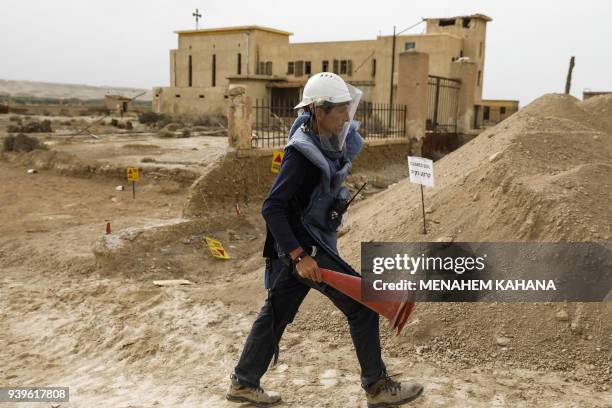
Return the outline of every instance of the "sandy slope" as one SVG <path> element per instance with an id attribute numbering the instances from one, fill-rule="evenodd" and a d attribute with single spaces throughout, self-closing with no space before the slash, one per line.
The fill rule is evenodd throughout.
<path id="1" fill-rule="evenodd" d="M 435 164 L 436 188 L 426 190 L 425 199 L 429 233 L 423 236 L 419 187 L 405 180 L 353 208 L 348 232 L 341 239 L 342 252 L 357 265 L 359 261 L 360 241 L 462 241 L 493 242 L 516 241 L 560 242 L 610 242 L 612 238 L 612 131 L 608 112 L 612 111 L 612 97 L 600 97 L 582 103 L 570 96 L 552 94 L 543 96 L 507 120 L 480 135 L 472 141 Z M 515 367 L 557 369 L 574 379 L 608 388 L 612 379 L 612 303 L 599 304 L 463 304 L 421 304 L 413 317 L 414 325 L 404 332 L 408 346 L 398 352 L 409 357 L 417 346 L 426 354 L 441 355 L 450 362 L 475 364 L 500 360 Z M 512 338 L 510 347 L 500 348 L 494 339 L 501 336 Z M 555 317 L 559 312 L 568 314 L 568 319 L 561 321 Z"/>

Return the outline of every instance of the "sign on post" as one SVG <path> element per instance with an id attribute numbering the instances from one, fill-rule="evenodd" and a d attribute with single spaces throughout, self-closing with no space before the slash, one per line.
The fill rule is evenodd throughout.
<path id="1" fill-rule="evenodd" d="M 205 236 L 204 238 L 211 253 L 215 258 L 222 259 L 230 259 L 230 258 L 227 252 L 223 247 L 220 241 L 217 240 L 212 238 L 208 237 Z"/>
<path id="2" fill-rule="evenodd" d="M 424 202 L 423 185 L 430 187 L 434 187 L 434 180 L 433 161 L 427 158 L 412 156 L 408 156 L 408 163 L 409 179 L 411 183 L 420 184 L 422 208 L 423 228 L 423 234 L 427 234 L 425 216 Z"/>
<path id="3" fill-rule="evenodd" d="M 277 174 L 275 173 L 279 173 L 282 160 L 283 156 L 283 151 L 275 151 L 273 154 L 272 162 L 271 167 L 271 172 Z"/>
<path id="4" fill-rule="evenodd" d="M 128 181 L 132 181 L 134 182 L 139 181 L 139 172 L 138 168 L 130 167 L 128 167 L 127 170 L 127 177 Z"/>
<path id="5" fill-rule="evenodd" d="M 127 170 L 127 180 L 132 182 L 133 192 L 133 199 L 135 199 L 135 182 L 140 180 L 139 179 L 139 172 L 138 168 L 132 167 L 128 167 Z"/>
<path id="6" fill-rule="evenodd" d="M 408 156 L 409 176 L 410 182 L 423 185 L 430 187 L 434 187 L 434 182 L 433 161 L 429 159 L 420 157 L 412 156 Z"/>

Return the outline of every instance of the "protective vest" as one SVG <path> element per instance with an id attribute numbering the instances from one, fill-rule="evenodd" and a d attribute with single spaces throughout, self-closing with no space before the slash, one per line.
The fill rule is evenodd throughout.
<path id="1" fill-rule="evenodd" d="M 308 206 L 302 211 L 302 221 L 306 229 L 313 239 L 327 252 L 348 268 L 353 269 L 340 258 L 337 247 L 337 231 L 341 223 L 341 218 L 332 219 L 330 212 L 336 200 L 343 200 L 348 201 L 351 197 L 348 189 L 342 185 L 349 173 L 352 166 L 352 162 L 360 151 L 363 145 L 363 140 L 358 131 L 359 122 L 354 121 L 351 125 L 341 157 L 335 160 L 328 157 L 323 153 L 313 138 L 318 136 L 310 135 L 302 124 L 309 118 L 302 114 L 296 121 L 292 127 L 286 149 L 296 149 L 302 154 L 321 171 L 321 177 L 318 184 L 313 191 Z"/>

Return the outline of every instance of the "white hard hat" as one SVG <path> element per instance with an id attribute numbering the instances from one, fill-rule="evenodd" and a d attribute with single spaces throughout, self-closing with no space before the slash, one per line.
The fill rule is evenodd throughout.
<path id="1" fill-rule="evenodd" d="M 297 109 L 314 103 L 318 105 L 326 101 L 335 104 L 337 103 L 350 102 L 352 98 L 347 85 L 343 79 L 339 75 L 328 72 L 322 72 L 312 76 L 307 82 L 304 88 L 302 101 L 293 108 Z"/>

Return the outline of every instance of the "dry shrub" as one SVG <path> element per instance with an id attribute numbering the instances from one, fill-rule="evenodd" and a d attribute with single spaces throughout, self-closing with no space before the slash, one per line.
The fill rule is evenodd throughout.
<path id="1" fill-rule="evenodd" d="M 162 130 L 158 132 L 157 136 L 161 138 L 174 138 L 175 136 L 175 134 L 174 133 L 167 130 Z"/>
<path id="2" fill-rule="evenodd" d="M 3 152 L 9 152 L 13 151 L 16 152 L 29 152 L 35 150 L 47 150 L 47 146 L 42 143 L 37 139 L 26 135 L 21 133 L 16 136 L 9 136 L 4 139 L 3 144 Z"/>
<path id="3" fill-rule="evenodd" d="M 151 111 L 147 111 L 139 114 L 138 119 L 139 123 L 149 125 L 159 125 L 160 122 L 165 122 L 166 124 L 169 120 L 168 116 L 163 114 L 159 114 Z"/>
<path id="4" fill-rule="evenodd" d="M 49 133 L 53 132 L 50 120 L 46 119 L 42 121 L 32 120 L 24 124 L 20 125 L 12 125 L 8 126 L 7 131 L 9 133 L 37 133 L 44 132 Z"/>

